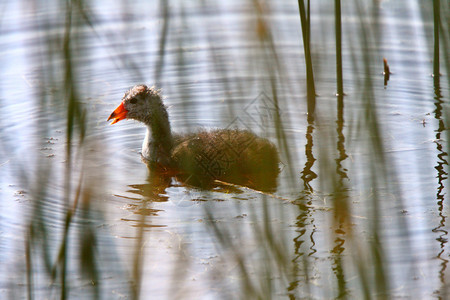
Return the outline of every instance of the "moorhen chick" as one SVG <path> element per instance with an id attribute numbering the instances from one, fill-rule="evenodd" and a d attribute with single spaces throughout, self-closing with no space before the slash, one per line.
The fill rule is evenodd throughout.
<path id="1" fill-rule="evenodd" d="M 217 180 L 246 186 L 264 191 L 273 191 L 276 187 L 276 182 L 279 171 L 279 156 L 275 145 L 268 140 L 260 137 L 247 130 L 227 129 L 202 130 L 195 133 L 180 135 L 172 133 L 167 110 L 160 90 L 144 85 L 136 85 L 125 93 L 120 104 L 109 117 L 108 121 L 112 119 L 114 124 L 124 119 L 132 119 L 144 123 L 147 127 L 147 131 L 142 148 L 142 157 L 151 170 L 177 176 L 187 183 L 198 186 L 207 187 Z"/>

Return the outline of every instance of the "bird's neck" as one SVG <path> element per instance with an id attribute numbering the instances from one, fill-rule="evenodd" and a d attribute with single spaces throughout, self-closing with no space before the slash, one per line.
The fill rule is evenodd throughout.
<path id="1" fill-rule="evenodd" d="M 143 143 L 142 151 L 142 155 L 152 164 L 160 164 L 166 166 L 171 165 L 171 153 L 173 146 L 173 139 L 171 131 L 170 123 L 168 117 L 167 111 L 164 109 L 162 109 L 161 113 L 153 114 L 146 123 L 147 127 L 147 131 L 146 136 Z"/>

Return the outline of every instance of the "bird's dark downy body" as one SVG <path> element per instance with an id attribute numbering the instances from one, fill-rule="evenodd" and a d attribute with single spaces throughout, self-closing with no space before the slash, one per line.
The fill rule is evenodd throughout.
<path id="1" fill-rule="evenodd" d="M 172 134 L 167 111 L 162 101 L 162 97 L 159 90 L 143 85 L 137 85 L 125 93 L 121 103 L 108 119 L 114 119 L 113 124 L 125 118 L 137 120 L 147 125 L 147 133 L 143 143 L 142 152 L 142 157 L 151 170 L 175 175 L 187 183 L 208 188 L 216 180 L 247 186 L 261 190 L 268 191 L 275 189 L 278 172 L 279 156 L 276 148 L 269 140 L 259 137 L 248 130 L 225 129 L 205 130 L 185 135 Z"/>

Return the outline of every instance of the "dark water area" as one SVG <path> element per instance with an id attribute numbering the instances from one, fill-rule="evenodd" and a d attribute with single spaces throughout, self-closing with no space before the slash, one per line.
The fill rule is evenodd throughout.
<path id="1" fill-rule="evenodd" d="M 0 281 L 0 298 L 147 299 L 288 298 L 292 299 L 369 298 L 448 298 L 448 232 L 447 217 L 449 61 L 448 4 L 441 0 L 440 76 L 433 75 L 434 45 L 433 4 L 414 1 L 357 1 L 342 3 L 342 72 L 345 97 L 337 97 L 335 18 L 334 1 L 311 1 L 310 42 L 316 97 L 314 115 L 308 114 L 306 59 L 298 2 L 230 2 L 98 1 L 94 3 L 64 2 L 0 2 Z M 189 133 L 200 129 L 229 128 L 247 129 L 272 141 L 278 148 L 281 160 L 276 192 L 267 193 L 245 187 L 220 184 L 207 190 L 184 184 L 176 178 L 153 176 L 139 157 L 146 128 L 138 122 L 125 120 L 111 126 L 106 120 L 119 103 L 125 91 L 139 82 L 162 88 L 174 133 Z M 392 74 L 385 83 L 383 58 L 387 59 Z"/>

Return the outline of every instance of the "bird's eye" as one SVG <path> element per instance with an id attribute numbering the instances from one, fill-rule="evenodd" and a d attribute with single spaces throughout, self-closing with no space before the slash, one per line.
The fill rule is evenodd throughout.
<path id="1" fill-rule="evenodd" d="M 132 100 L 131 98 L 129 102 L 132 104 L 136 104 L 137 103 L 137 99 L 136 98 L 132 98 Z"/>

